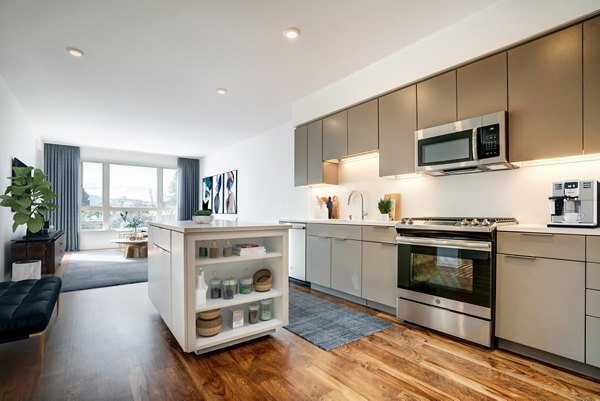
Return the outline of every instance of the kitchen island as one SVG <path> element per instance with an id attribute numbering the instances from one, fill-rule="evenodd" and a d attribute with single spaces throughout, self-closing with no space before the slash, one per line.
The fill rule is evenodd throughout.
<path id="1" fill-rule="evenodd" d="M 216 220 L 209 224 L 197 224 L 191 221 L 178 221 L 170 223 L 151 222 L 149 226 L 148 295 L 162 318 L 184 351 L 200 354 L 269 334 L 288 323 L 288 231 L 290 225 L 249 223 L 223 220 Z M 249 294 L 236 294 L 230 299 L 219 298 L 211 299 L 210 287 L 204 303 L 197 304 L 196 293 L 200 271 L 204 273 L 204 280 L 208 285 L 211 279 L 218 278 L 223 280 L 249 278 L 260 269 L 268 269 L 272 275 L 272 288 L 264 292 L 253 291 Z M 208 337 L 198 336 L 195 323 L 200 313 L 220 308 L 221 330 L 216 334 Z M 248 305 L 271 299 L 272 305 L 272 318 L 249 324 Z M 267 252 L 238 256 L 224 256 L 224 248 L 238 244 L 251 243 L 263 247 Z M 242 326 L 233 328 L 232 311 L 241 311 L 244 317 Z"/>

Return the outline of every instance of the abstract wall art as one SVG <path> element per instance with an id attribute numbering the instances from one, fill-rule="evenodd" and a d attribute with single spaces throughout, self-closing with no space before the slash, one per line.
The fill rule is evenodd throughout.
<path id="1" fill-rule="evenodd" d="M 212 210 L 212 177 L 204 177 L 202 180 L 202 210 Z"/>
<path id="2" fill-rule="evenodd" d="M 223 213 L 232 214 L 237 214 L 237 177 L 238 175 L 237 170 L 233 170 L 227 172 L 223 174 L 224 184 L 224 209 Z"/>
<path id="3" fill-rule="evenodd" d="M 212 177 L 212 207 L 213 213 L 224 213 L 223 208 L 223 174 L 219 174 Z"/>

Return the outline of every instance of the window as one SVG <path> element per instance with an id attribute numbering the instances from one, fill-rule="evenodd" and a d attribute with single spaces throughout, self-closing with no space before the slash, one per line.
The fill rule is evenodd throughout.
<path id="1" fill-rule="evenodd" d="M 135 219 L 141 220 L 143 226 L 147 226 L 148 221 L 175 218 L 177 201 L 177 173 L 176 169 L 156 167 L 138 166 L 93 162 L 82 162 L 81 220 L 81 230 L 113 229 L 124 228 Z"/>

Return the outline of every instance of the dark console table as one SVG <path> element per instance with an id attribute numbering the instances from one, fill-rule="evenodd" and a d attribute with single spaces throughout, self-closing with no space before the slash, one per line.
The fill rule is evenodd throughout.
<path id="1" fill-rule="evenodd" d="M 28 256 L 28 260 L 41 260 L 41 274 L 54 274 L 57 268 L 60 264 L 65 251 L 65 236 L 63 230 L 50 231 L 47 235 L 32 235 L 29 237 Z M 11 252 L 12 262 L 22 261 L 26 260 L 25 246 L 26 244 L 25 237 L 11 241 Z"/>

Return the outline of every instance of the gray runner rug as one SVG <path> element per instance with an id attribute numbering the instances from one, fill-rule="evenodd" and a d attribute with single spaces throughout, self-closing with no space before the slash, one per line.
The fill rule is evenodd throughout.
<path id="1" fill-rule="evenodd" d="M 328 301 L 290 287 L 289 292 L 289 323 L 286 329 L 312 343 L 322 349 L 329 351 L 391 326 L 391 324 L 377 317 L 365 314 L 343 306 Z"/>
<path id="2" fill-rule="evenodd" d="M 135 258 L 125 259 L 123 255 L 123 251 L 113 250 L 108 251 L 93 251 L 75 252 L 71 254 L 65 271 L 62 278 L 62 287 L 61 292 L 66 292 L 85 289 L 105 287 L 119 285 L 142 282 L 146 282 L 148 278 L 148 267 L 147 258 Z"/>

